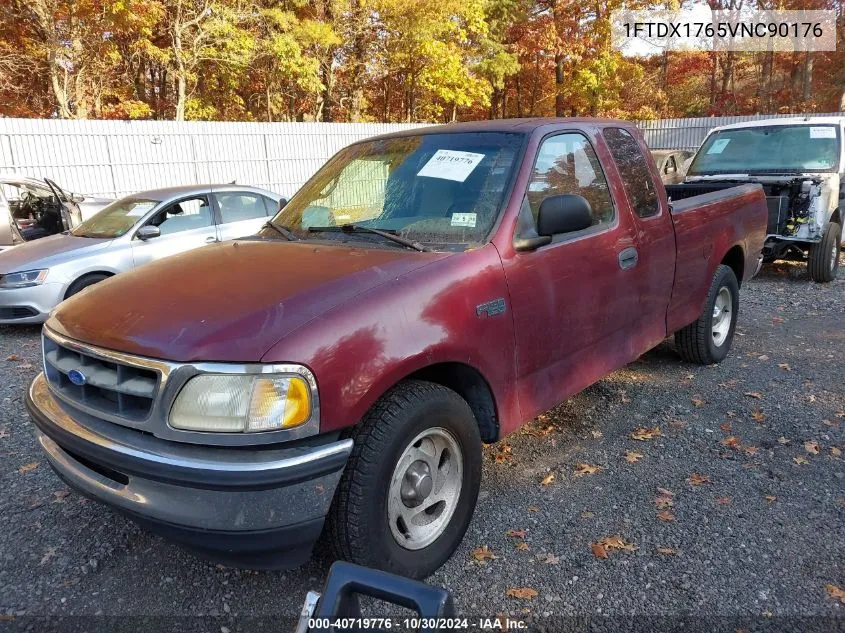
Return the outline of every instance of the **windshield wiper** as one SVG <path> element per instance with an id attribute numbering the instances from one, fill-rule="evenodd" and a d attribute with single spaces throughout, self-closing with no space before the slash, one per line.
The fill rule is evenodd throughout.
<path id="1" fill-rule="evenodd" d="M 261 228 L 271 228 L 290 241 L 299 241 L 299 238 L 293 235 L 291 231 L 285 227 L 276 224 L 271 221 L 267 221 Z"/>
<path id="2" fill-rule="evenodd" d="M 346 233 L 355 233 L 355 232 L 375 234 L 394 242 L 421 252 L 430 252 L 431 249 L 416 241 L 407 239 L 395 234 L 395 232 L 387 231 L 359 225 L 355 224 L 344 224 L 339 226 L 313 226 L 308 228 L 309 232 L 333 232 L 338 231 Z"/>

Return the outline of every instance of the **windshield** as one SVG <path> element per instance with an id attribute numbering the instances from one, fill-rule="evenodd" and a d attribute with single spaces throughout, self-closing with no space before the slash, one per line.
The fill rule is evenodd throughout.
<path id="1" fill-rule="evenodd" d="M 359 143 L 342 150 L 312 177 L 274 218 L 273 222 L 290 230 L 299 238 L 339 239 L 384 242 L 383 238 L 364 232 L 329 232 L 308 230 L 352 224 L 388 231 L 423 244 L 468 245 L 484 241 L 496 220 L 524 138 L 523 134 L 482 132 L 404 136 Z"/>
<path id="2" fill-rule="evenodd" d="M 160 201 L 135 198 L 124 198 L 108 205 L 93 216 L 72 230 L 73 235 L 82 237 L 103 238 L 116 238 L 121 236 L 131 229 L 143 216 L 157 205 Z"/>
<path id="3" fill-rule="evenodd" d="M 757 173 L 794 173 L 834 171 L 838 169 L 840 150 L 840 141 L 838 127 L 834 125 L 771 126 L 724 130 L 711 135 L 706 139 L 688 170 L 688 175 L 738 173 L 742 174 Z"/>

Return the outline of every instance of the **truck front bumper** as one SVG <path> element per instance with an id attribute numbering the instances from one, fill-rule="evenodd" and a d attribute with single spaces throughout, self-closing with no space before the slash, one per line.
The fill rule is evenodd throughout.
<path id="1" fill-rule="evenodd" d="M 42 373 L 38 375 L 26 395 L 26 407 L 37 429 L 37 438 L 55 472 L 71 487 L 122 512 L 145 527 L 219 561 L 251 568 L 277 568 L 297 566 L 308 559 L 319 534 L 353 443 L 349 440 L 285 448 L 247 448 L 197 447 L 156 439 L 133 429 L 115 428 L 114 434 L 101 431 L 109 425 L 94 428 L 71 417 L 74 410 L 53 396 Z"/>

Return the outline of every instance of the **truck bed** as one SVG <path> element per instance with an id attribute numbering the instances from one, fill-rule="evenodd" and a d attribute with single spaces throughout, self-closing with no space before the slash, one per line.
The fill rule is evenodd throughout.
<path id="1" fill-rule="evenodd" d="M 675 234 L 677 255 L 674 285 L 667 315 L 667 331 L 671 333 L 687 325 L 698 318 L 716 268 L 720 262 L 711 255 L 718 253 L 735 257 L 742 272 L 738 277 L 740 283 L 754 275 L 766 235 L 766 209 L 764 192 L 760 184 L 744 184 L 731 187 L 718 187 L 713 190 L 672 202 L 672 221 Z M 666 192 L 676 187 L 690 187 L 690 185 L 671 185 Z M 696 189 L 684 189 L 687 193 Z"/>

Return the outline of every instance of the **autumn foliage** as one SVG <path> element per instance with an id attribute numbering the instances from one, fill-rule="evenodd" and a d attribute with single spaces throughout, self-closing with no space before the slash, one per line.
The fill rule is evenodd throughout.
<path id="1" fill-rule="evenodd" d="M 779 8 L 827 8 L 839 12 L 839 52 L 794 53 L 676 52 L 645 58 L 625 58 L 610 46 L 609 13 L 621 7 L 663 6 L 667 3 L 558 0 L 170 0 L 8 0 L 0 5 L 0 115 L 29 117 L 294 121 L 441 121 L 500 117 L 594 115 L 642 118 L 766 112 L 829 112 L 845 108 L 844 0 L 814 0 L 777 2 Z M 771 8 L 768 0 L 757 0 L 761 9 Z"/>

